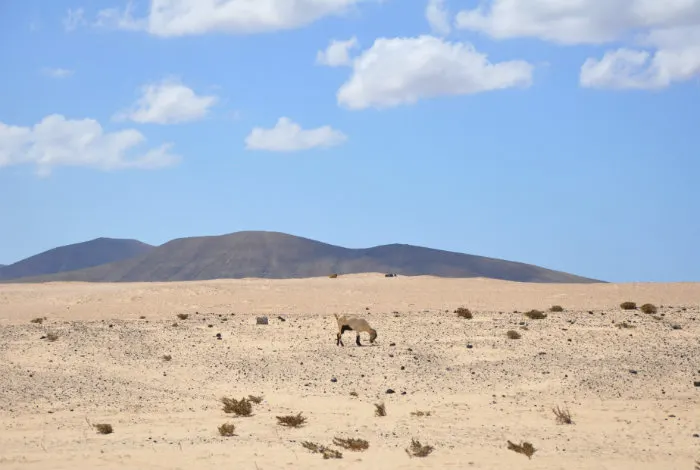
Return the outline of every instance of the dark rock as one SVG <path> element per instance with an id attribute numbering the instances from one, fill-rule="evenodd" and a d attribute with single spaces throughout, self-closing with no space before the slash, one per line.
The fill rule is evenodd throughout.
<path id="1" fill-rule="evenodd" d="M 471 344 L 467 344 L 467 349 L 472 349 L 473 347 L 473 345 Z"/>
<path id="2" fill-rule="evenodd" d="M 392 389 L 387 389 L 386 392 L 386 394 L 393 394 L 396 392 Z"/>
<path id="3" fill-rule="evenodd" d="M 333 377 L 332 379 L 331 377 L 331 382 L 335 383 L 337 382 L 337 378 Z"/>
<path id="4" fill-rule="evenodd" d="M 637 372 L 639 371 L 632 369 L 629 370 L 630 373 L 635 375 L 639 373 Z"/>
<path id="5" fill-rule="evenodd" d="M 394 342 L 390 343 L 390 345 L 391 347 L 396 346 L 396 343 L 392 343 Z"/>
<path id="6" fill-rule="evenodd" d="M 694 386 L 696 387 L 700 387 L 700 381 L 694 381 Z"/>

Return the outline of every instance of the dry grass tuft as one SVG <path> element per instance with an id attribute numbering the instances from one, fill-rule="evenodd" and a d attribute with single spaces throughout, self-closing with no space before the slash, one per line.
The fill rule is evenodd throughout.
<path id="1" fill-rule="evenodd" d="M 413 416 L 420 417 L 427 416 L 425 417 L 429 417 L 431 416 L 431 412 L 429 411 L 423 411 L 417 410 L 419 411 L 414 411 L 410 413 Z"/>
<path id="2" fill-rule="evenodd" d="M 648 314 L 656 314 L 658 310 L 656 306 L 648 303 L 641 306 L 640 309 L 643 313 Z"/>
<path id="3" fill-rule="evenodd" d="M 259 404 L 262 403 L 264 397 L 260 396 L 249 395 L 248 398 L 249 401 L 255 404 Z"/>
<path id="4" fill-rule="evenodd" d="M 523 442 L 519 445 L 517 445 L 508 440 L 508 449 L 521 454 L 526 455 L 530 460 L 532 456 L 536 451 L 536 450 L 532 444 L 528 442 Z"/>
<path id="5" fill-rule="evenodd" d="M 97 431 L 99 434 L 103 434 L 104 435 L 113 433 L 113 428 L 111 424 L 105 423 L 101 423 L 99 424 L 94 424 L 93 426 Z"/>
<path id="6" fill-rule="evenodd" d="M 179 313 L 178 315 L 177 313 L 177 318 L 181 320 L 185 320 L 188 319 L 189 315 L 190 314 L 183 313 Z"/>
<path id="7" fill-rule="evenodd" d="M 467 319 L 471 319 L 474 317 L 469 309 L 463 307 L 459 307 L 453 312 L 456 313 L 458 317 Z"/>
<path id="8" fill-rule="evenodd" d="M 307 422 L 307 418 L 302 416 L 301 411 L 298 415 L 276 416 L 279 425 L 289 427 L 297 428 L 302 426 Z"/>
<path id="9" fill-rule="evenodd" d="M 637 308 L 635 302 L 627 301 L 620 304 L 620 308 L 624 310 L 634 310 Z"/>
<path id="10" fill-rule="evenodd" d="M 219 434 L 224 437 L 230 437 L 234 436 L 235 428 L 234 424 L 228 423 L 227 423 L 220 425 L 218 428 Z"/>
<path id="11" fill-rule="evenodd" d="M 319 444 L 308 441 L 302 442 L 302 446 L 308 450 L 314 453 L 318 453 L 322 454 L 324 459 L 340 459 L 343 457 L 342 453 L 338 451 Z"/>
<path id="12" fill-rule="evenodd" d="M 624 321 L 621 323 L 616 324 L 617 328 L 624 329 L 632 329 L 637 327 L 625 321 Z"/>
<path id="13" fill-rule="evenodd" d="M 520 339 L 521 337 L 520 333 L 514 330 L 509 330 L 506 334 L 509 339 Z"/>
<path id="14" fill-rule="evenodd" d="M 248 417 L 252 415 L 252 403 L 246 398 L 242 398 L 240 401 L 233 398 L 224 397 L 220 399 L 224 406 L 223 411 L 228 414 L 233 413 L 238 416 Z"/>
<path id="15" fill-rule="evenodd" d="M 547 318 L 547 315 L 542 312 L 543 311 L 535 310 L 534 309 L 525 313 L 524 315 L 531 319 L 543 319 Z"/>
<path id="16" fill-rule="evenodd" d="M 563 312 L 564 310 L 564 308 L 562 306 L 558 305 L 553 305 L 550 309 L 549 308 L 550 312 Z"/>
<path id="17" fill-rule="evenodd" d="M 34 324 L 42 324 L 44 320 L 44 318 L 40 317 L 39 317 L 32 319 L 30 322 Z"/>
<path id="18" fill-rule="evenodd" d="M 573 424 L 573 421 L 569 409 L 563 409 L 558 406 L 557 407 L 552 409 L 552 410 L 555 415 L 557 423 L 562 424 Z"/>
<path id="19" fill-rule="evenodd" d="M 351 393 L 350 391 L 350 395 L 354 397 L 358 397 L 359 396 L 357 392 L 356 391 L 352 391 Z"/>
<path id="20" fill-rule="evenodd" d="M 434 449 L 434 447 L 427 445 L 422 445 L 418 440 L 412 439 L 411 445 L 406 450 L 406 451 L 410 457 L 425 457 L 429 455 Z"/>
<path id="21" fill-rule="evenodd" d="M 378 403 L 374 405 L 375 407 L 375 416 L 379 417 L 383 417 L 386 416 L 386 407 L 384 403 Z"/>
<path id="22" fill-rule="evenodd" d="M 51 342 L 55 342 L 59 338 L 58 334 L 57 334 L 53 332 L 50 332 L 46 334 L 46 337 L 47 341 Z"/>
<path id="23" fill-rule="evenodd" d="M 337 437 L 335 437 L 333 441 L 334 445 L 341 447 L 348 450 L 355 451 L 363 451 L 368 449 L 369 445 L 368 441 L 361 439 L 349 438 L 345 439 Z"/>
<path id="24" fill-rule="evenodd" d="M 168 362 L 172 360 L 172 355 L 168 354 L 164 355 L 163 354 L 162 359 L 163 361 Z"/>

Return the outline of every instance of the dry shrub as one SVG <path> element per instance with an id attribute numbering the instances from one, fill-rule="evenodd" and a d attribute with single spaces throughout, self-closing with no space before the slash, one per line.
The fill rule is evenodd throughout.
<path id="1" fill-rule="evenodd" d="M 259 404 L 262 403 L 264 397 L 260 396 L 249 395 L 248 398 L 249 401 L 255 404 Z"/>
<path id="2" fill-rule="evenodd" d="M 252 403 L 246 398 L 242 398 L 240 401 L 233 398 L 224 397 L 220 399 L 224 406 L 223 411 L 228 414 L 233 413 L 238 416 L 248 417 L 252 415 Z"/>
<path id="3" fill-rule="evenodd" d="M 352 391 L 351 393 L 350 391 L 350 395 L 354 397 L 358 397 L 359 396 L 357 392 L 356 391 Z"/>
<path id="4" fill-rule="evenodd" d="M 52 332 L 50 332 L 46 334 L 46 339 L 50 342 L 55 342 L 59 337 L 56 333 Z"/>
<path id="5" fill-rule="evenodd" d="M 453 312 L 456 313 L 458 317 L 467 319 L 471 319 L 474 317 L 473 316 L 471 312 L 468 308 L 460 307 Z"/>
<path id="6" fill-rule="evenodd" d="M 563 312 L 564 310 L 562 306 L 558 305 L 554 305 L 548 309 L 552 312 Z"/>
<path id="7" fill-rule="evenodd" d="M 508 449 L 521 454 L 526 455 L 530 460 L 532 456 L 536 451 L 536 450 L 532 444 L 528 442 L 523 442 L 519 445 L 517 445 L 508 440 Z"/>
<path id="8" fill-rule="evenodd" d="M 635 326 L 625 321 L 624 321 L 621 323 L 616 324 L 617 328 L 624 329 L 631 329 L 635 328 Z"/>
<path id="9" fill-rule="evenodd" d="M 330 275 L 329 274 L 329 278 L 334 279 L 338 277 L 338 274 L 334 273 Z"/>
<path id="10" fill-rule="evenodd" d="M 620 308 L 624 310 L 634 310 L 637 308 L 635 302 L 627 301 L 620 304 Z"/>
<path id="11" fill-rule="evenodd" d="M 307 441 L 302 442 L 302 446 L 308 450 L 314 453 L 318 453 L 322 454 L 324 459 L 339 459 L 343 457 L 342 453 L 338 451 L 319 444 Z"/>
<path id="12" fill-rule="evenodd" d="M 572 418 L 569 409 L 563 409 L 558 406 L 557 407 L 552 409 L 552 410 L 555 415 L 557 423 L 562 424 L 573 424 Z"/>
<path id="13" fill-rule="evenodd" d="M 104 434 L 104 435 L 113 433 L 113 428 L 111 424 L 105 423 L 98 423 L 100 424 L 95 424 L 93 425 L 99 434 Z"/>
<path id="14" fill-rule="evenodd" d="M 656 314 L 657 312 L 657 308 L 655 305 L 647 303 L 641 306 L 640 309 L 643 313 L 648 314 Z"/>
<path id="15" fill-rule="evenodd" d="M 179 313 L 178 315 L 177 313 L 177 318 L 181 320 L 185 320 L 188 319 L 189 315 L 190 314 L 183 313 Z"/>
<path id="16" fill-rule="evenodd" d="M 234 436 L 235 428 L 234 424 L 228 423 L 227 423 L 220 425 L 218 428 L 219 434 L 224 437 L 230 437 Z"/>
<path id="17" fill-rule="evenodd" d="M 172 360 L 172 355 L 167 354 L 162 356 L 162 360 L 168 362 Z"/>
<path id="18" fill-rule="evenodd" d="M 302 416 L 301 411 L 298 415 L 276 416 L 279 425 L 283 426 L 296 428 L 300 427 L 306 423 L 307 418 Z"/>
<path id="19" fill-rule="evenodd" d="M 412 439 L 411 445 L 406 450 L 406 451 L 410 457 L 425 457 L 429 455 L 434 449 L 434 447 L 427 445 L 422 445 L 418 440 Z"/>
<path id="20" fill-rule="evenodd" d="M 30 322 L 34 324 L 42 324 L 44 320 L 44 318 L 39 317 L 32 319 Z"/>
<path id="21" fill-rule="evenodd" d="M 174 327 L 178 327 L 180 325 L 176 322 L 175 322 L 170 326 Z"/>
<path id="22" fill-rule="evenodd" d="M 506 334 L 509 339 L 520 339 L 521 337 L 520 333 L 514 330 L 509 330 Z"/>
<path id="23" fill-rule="evenodd" d="M 431 412 L 429 411 L 422 411 L 418 410 L 410 413 L 412 416 L 421 417 L 425 416 L 427 417 L 431 416 Z"/>
<path id="24" fill-rule="evenodd" d="M 363 451 L 368 449 L 369 445 L 368 441 L 361 439 L 349 438 L 345 439 L 337 437 L 335 437 L 333 441 L 334 445 L 341 447 L 348 450 L 355 451 Z"/>
<path id="25" fill-rule="evenodd" d="M 379 417 L 383 417 L 386 416 L 386 407 L 384 403 L 378 403 L 374 405 L 375 407 L 375 416 Z"/>
<path id="26" fill-rule="evenodd" d="M 542 312 L 543 311 L 535 310 L 534 309 L 525 313 L 524 315 L 531 319 L 543 319 L 547 318 L 547 315 Z"/>

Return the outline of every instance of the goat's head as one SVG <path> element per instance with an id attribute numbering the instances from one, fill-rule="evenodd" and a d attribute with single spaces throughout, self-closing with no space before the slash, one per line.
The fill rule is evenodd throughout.
<path id="1" fill-rule="evenodd" d="M 377 338 L 377 334 L 376 330 L 372 329 L 370 329 L 370 343 L 374 343 L 375 339 Z"/>

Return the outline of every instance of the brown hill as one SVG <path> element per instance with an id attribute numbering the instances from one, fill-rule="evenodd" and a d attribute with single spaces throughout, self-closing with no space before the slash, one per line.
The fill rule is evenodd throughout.
<path id="1" fill-rule="evenodd" d="M 409 245 L 394 244 L 364 249 L 350 249 L 277 232 L 246 231 L 226 235 L 177 239 L 150 250 L 141 256 L 81 270 L 18 280 L 24 282 L 59 281 L 115 282 L 162 281 L 179 281 L 230 278 L 296 278 L 325 276 L 331 273 L 346 274 L 372 272 L 390 272 L 402 275 L 431 275 L 445 277 L 481 277 L 526 282 L 586 283 L 599 281 L 532 265 Z"/>
<path id="2" fill-rule="evenodd" d="M 155 247 L 136 240 L 124 239 L 98 238 L 90 241 L 63 246 L 51 249 L 9 265 L 0 267 L 0 280 L 4 280 L 27 277 L 33 277 L 83 269 L 130 258 L 144 254 Z"/>

